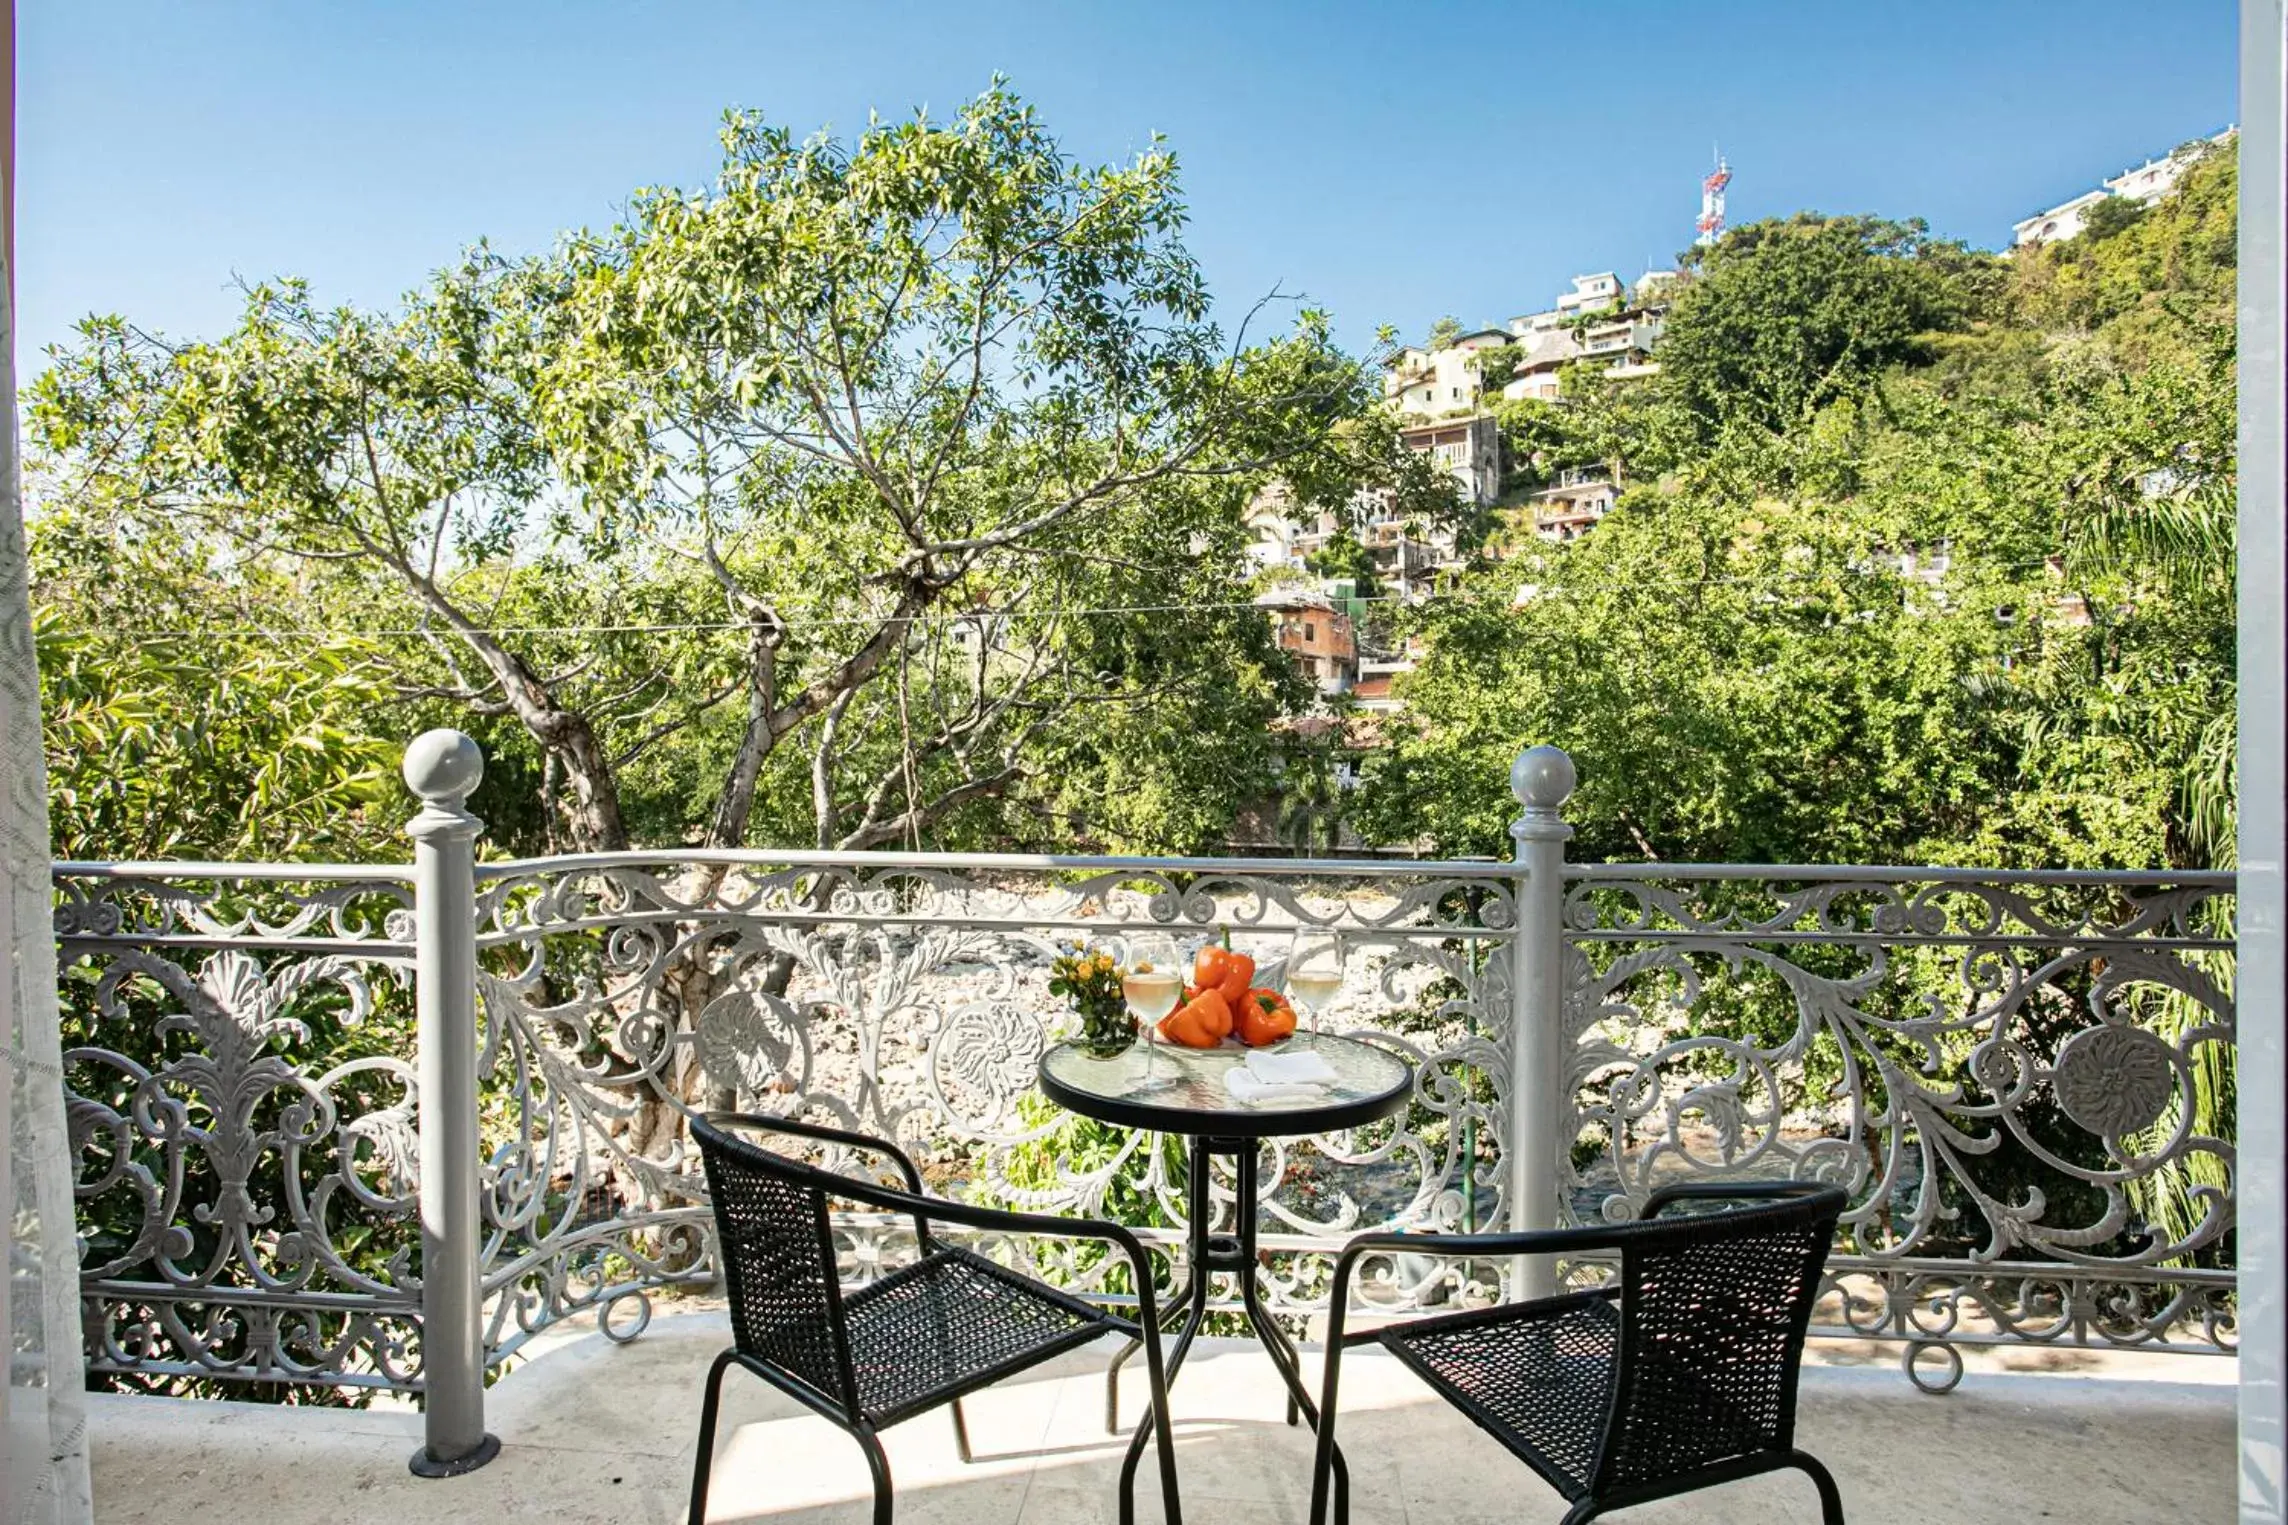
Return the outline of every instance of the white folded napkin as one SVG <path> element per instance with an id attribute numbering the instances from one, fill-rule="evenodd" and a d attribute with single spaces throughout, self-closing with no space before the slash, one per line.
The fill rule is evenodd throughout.
<path id="1" fill-rule="evenodd" d="M 1320 1087 L 1314 1084 L 1276 1083 L 1264 1080 L 1243 1063 L 1226 1069 L 1223 1080 L 1225 1088 L 1234 1101 L 1249 1106 L 1283 1102 L 1315 1100 L 1323 1094 Z"/>
<path id="2" fill-rule="evenodd" d="M 1277 1085 L 1320 1085 L 1332 1083 L 1338 1078 L 1335 1070 L 1320 1054 L 1306 1049 L 1280 1052 L 1258 1049 L 1247 1052 L 1244 1063 L 1257 1081 Z"/>

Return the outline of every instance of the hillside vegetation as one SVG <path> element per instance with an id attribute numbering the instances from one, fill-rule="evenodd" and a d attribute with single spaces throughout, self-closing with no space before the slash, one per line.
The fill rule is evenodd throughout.
<path id="1" fill-rule="evenodd" d="M 1470 573 L 1462 596 L 1419 613 L 1430 655 L 1402 689 L 1409 708 L 1369 778 L 1361 816 L 1372 835 L 1479 854 L 1505 847 L 1505 769 L 1521 743 L 1556 741 L 1579 761 L 1581 856 L 1748 861 L 1872 861 L 2071 866 L 2204 865 L 2229 861 L 2232 839 L 2235 162 L 2229 150 L 2208 152 L 2167 200 L 2141 213 L 2124 203 L 2075 240 L 2001 257 L 1931 238 L 1919 224 L 1809 214 L 1742 227 L 1691 261 L 1652 380 L 1611 386 L 1578 374 L 1565 401 L 1505 411 L 1511 448 L 1552 462 L 1620 461 L 1632 486 L 1593 534 L 1560 547 L 1511 529 L 1513 555 Z"/>

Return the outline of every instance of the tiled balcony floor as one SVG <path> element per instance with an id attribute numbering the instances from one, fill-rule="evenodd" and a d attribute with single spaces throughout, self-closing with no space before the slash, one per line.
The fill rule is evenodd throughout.
<path id="1" fill-rule="evenodd" d="M 403 1408 L 361 1412 L 119 1397 L 92 1400 L 97 1519 L 107 1525 L 232 1525 L 661 1522 L 683 1519 L 703 1371 L 727 1337 L 718 1314 L 663 1317 L 634 1345 L 614 1348 L 592 1334 L 564 1340 L 494 1386 L 487 1415 L 505 1450 L 494 1464 L 466 1478 L 425 1483 L 406 1472 L 420 1420 Z M 2233 1519 L 2234 1401 L 2230 1363 L 2177 1360 L 2160 1369 L 2125 1357 L 2046 1375 L 1974 1369 L 1954 1395 L 1925 1398 L 1871 1351 L 1849 1347 L 1805 1374 L 1799 1440 L 1837 1473 L 1853 1524 L 2021 1525 L 2046 1518 L 2078 1525 L 2201 1525 Z M 1102 1353 L 1086 1350 L 969 1400 L 977 1464 L 958 1462 L 947 1417 L 932 1413 L 887 1433 L 900 1525 L 1072 1525 L 1113 1520 L 1118 1448 L 1102 1433 Z M 1346 1371 L 1343 1427 L 1358 1525 L 1520 1525 L 1562 1517 L 1560 1498 L 1389 1360 L 1364 1353 Z M 1177 1440 L 1187 1519 L 1201 1525 L 1301 1522 L 1309 1499 L 1309 1437 L 1283 1427 L 1277 1379 L 1255 1348 L 1217 1342 L 1196 1347 L 1176 1392 Z M 857 1525 L 868 1520 L 868 1473 L 852 1441 L 756 1381 L 730 1374 L 710 1520 Z M 1785 1473 L 1612 1516 L 1619 1521 L 1810 1525 L 1818 1516 L 1809 1483 Z M 1146 1485 L 1142 1521 L 1158 1520 L 1157 1489 Z"/>

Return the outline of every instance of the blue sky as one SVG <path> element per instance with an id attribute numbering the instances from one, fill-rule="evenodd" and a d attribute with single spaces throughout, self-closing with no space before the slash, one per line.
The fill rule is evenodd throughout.
<path id="1" fill-rule="evenodd" d="M 218 332 L 233 315 L 232 275 L 303 274 L 323 299 L 385 304 L 481 234 L 510 251 L 544 247 L 560 228 L 608 223 L 634 186 L 703 183 L 714 166 L 716 116 L 734 102 L 805 129 L 957 103 L 1005 72 L 1077 157 L 1125 158 L 1159 130 L 1183 159 L 1197 253 L 1227 311 L 1278 285 L 1331 309 L 1345 339 L 1363 346 L 1381 321 L 1414 335 L 1446 311 L 1475 324 L 1545 305 L 1574 271 L 1665 264 L 1687 241 L 1713 143 L 1732 160 L 1734 222 L 1806 208 L 1926 216 L 1937 232 L 1996 247 L 2013 220 L 2237 116 L 2232 0 L 2112 0 L 1630 4 L 1087 3 L 604 4 L 349 0 L 20 0 L 19 317 L 26 369 L 86 311 L 115 311 L 179 337 Z"/>

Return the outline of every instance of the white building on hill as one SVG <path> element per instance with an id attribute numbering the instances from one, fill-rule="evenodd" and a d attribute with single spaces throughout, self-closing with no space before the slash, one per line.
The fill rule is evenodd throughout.
<path id="1" fill-rule="evenodd" d="M 1501 470 L 1499 429 L 1489 414 L 1479 413 L 1472 416 L 1405 423 L 1401 430 L 1401 440 L 1411 449 L 1429 456 L 1456 483 L 1467 501 L 1482 505 L 1492 503 L 1499 495 Z"/>
<path id="2" fill-rule="evenodd" d="M 1560 296 L 1552 309 L 1510 319 L 1509 334 L 1523 352 L 1511 380 L 1502 388 L 1504 397 L 1554 399 L 1560 395 L 1562 368 L 1575 361 L 1593 362 L 1617 377 L 1651 375 L 1659 369 L 1650 356 L 1661 335 L 1667 298 L 1677 272 L 1653 270 L 1641 277 L 1632 290 L 1610 272 L 1574 276 L 1571 290 Z"/>
<path id="3" fill-rule="evenodd" d="M 1500 329 L 1488 329 L 1463 335 L 1447 347 L 1435 350 L 1413 345 L 1398 352 L 1384 378 L 1386 402 L 1407 419 L 1434 419 L 1475 411 L 1483 394 L 1479 376 L 1479 352 L 1512 342 L 1512 335 Z"/>
<path id="4" fill-rule="evenodd" d="M 2150 205 L 2167 195 L 2205 147 L 2230 142 L 2238 129 L 2229 127 L 2213 137 L 2184 144 L 2167 155 L 2146 161 L 2059 205 L 2014 224 L 2013 246 L 2037 245 L 2071 239 L 2082 231 L 2089 208 L 2116 196 Z"/>
<path id="5" fill-rule="evenodd" d="M 1545 316 L 1560 324 L 1574 322 L 1587 313 L 1613 306 L 1624 300 L 1626 288 L 1613 271 L 1573 276 L 1571 290 L 1559 296 L 1553 311 Z"/>

